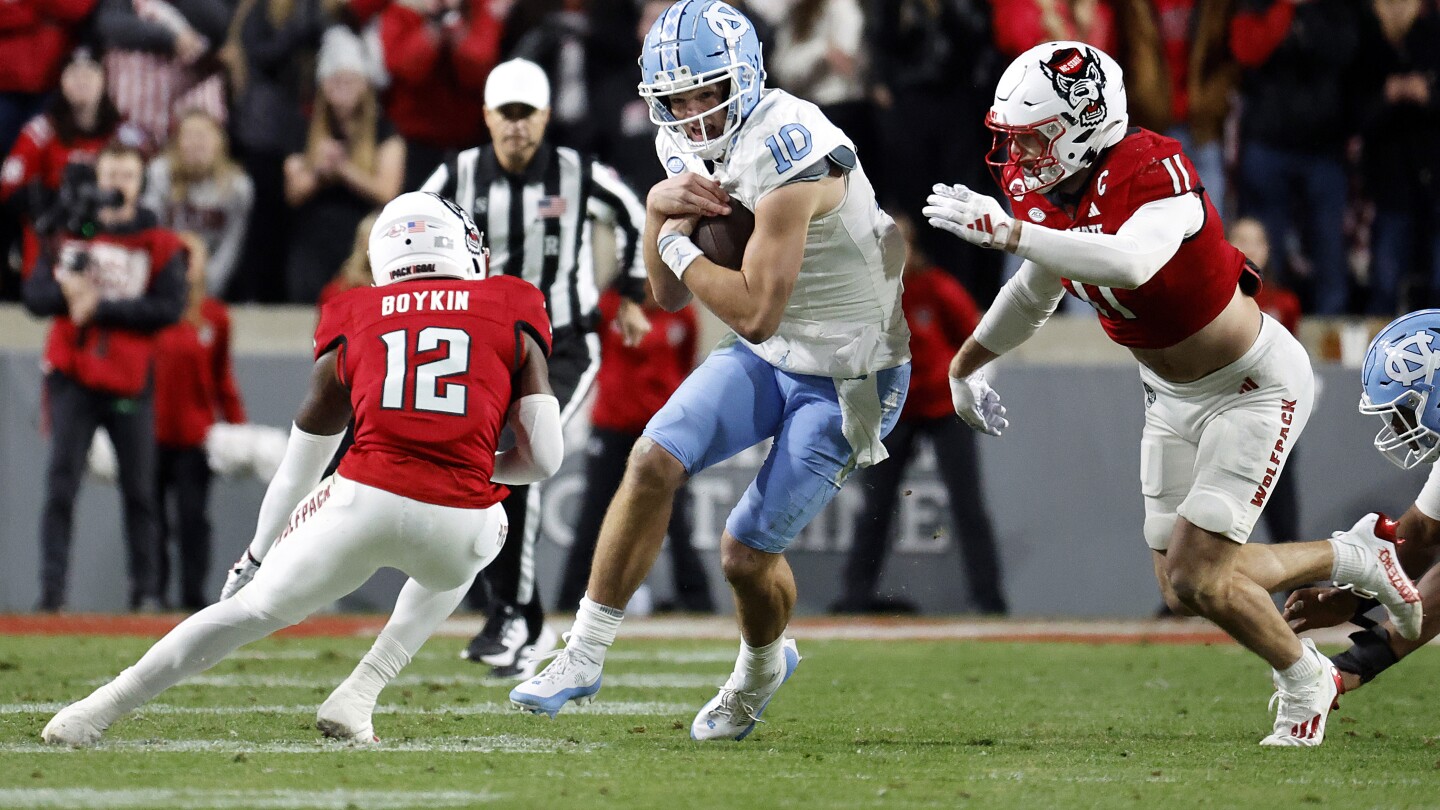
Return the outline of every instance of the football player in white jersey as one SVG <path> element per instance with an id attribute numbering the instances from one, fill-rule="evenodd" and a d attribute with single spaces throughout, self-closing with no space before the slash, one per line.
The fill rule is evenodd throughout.
<path id="1" fill-rule="evenodd" d="M 1383 426 L 1373 441 L 1382 454 L 1403 469 L 1432 464 L 1428 479 L 1412 504 L 1397 523 L 1398 555 L 1406 573 L 1419 578 L 1415 584 L 1425 609 L 1420 632 L 1416 639 L 1405 639 L 1390 620 L 1374 623 L 1363 616 L 1375 603 L 1339 588 L 1307 588 L 1296 591 L 1287 602 L 1285 615 L 1298 632 L 1352 621 L 1362 628 L 1350 636 L 1355 645 L 1332 659 L 1341 675 L 1341 693 L 1360 687 L 1440 634 L 1440 611 L 1432 608 L 1440 598 L 1440 566 L 1432 566 L 1440 550 L 1440 459 L 1440 398 L 1435 397 L 1437 373 L 1440 369 L 1440 310 L 1430 309 L 1407 314 L 1390 323 L 1371 343 L 1362 370 L 1361 414 L 1380 416 Z"/>
<path id="2" fill-rule="evenodd" d="M 783 550 L 835 495 L 850 472 L 886 457 L 881 440 L 897 420 L 909 384 L 908 333 L 899 300 L 905 247 L 891 218 L 880 210 L 852 142 L 811 103 L 765 86 L 760 46 L 750 19 L 720 0 L 681 0 L 662 13 L 645 40 L 639 91 L 659 127 L 656 151 L 669 176 L 648 193 L 644 259 L 655 296 L 666 309 L 679 309 L 694 295 L 735 332 L 687 379 L 649 424 L 632 452 L 623 482 L 605 518 L 589 582 L 566 648 L 545 670 L 510 693 L 521 709 L 554 716 L 568 700 L 587 701 L 600 689 L 602 664 L 630 597 L 647 575 L 662 545 L 674 492 L 684 479 L 767 439 L 775 440 L 769 457 L 729 517 L 721 542 L 723 571 L 735 594 L 742 641 L 732 676 L 691 723 L 694 739 L 743 739 L 800 659 L 794 643 L 784 636 L 797 593 Z M 727 214 L 735 204 L 753 211 L 756 224 L 739 268 L 723 268 L 704 256 L 689 237 L 698 216 Z"/>

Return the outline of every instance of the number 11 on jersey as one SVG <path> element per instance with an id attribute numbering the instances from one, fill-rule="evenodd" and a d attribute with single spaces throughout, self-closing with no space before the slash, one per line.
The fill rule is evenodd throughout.
<path id="1" fill-rule="evenodd" d="M 1118 301 L 1111 287 L 1087 284 L 1071 281 L 1077 296 L 1096 309 L 1103 318 L 1133 320 L 1137 318 L 1136 314 Z M 1107 309 L 1106 305 L 1091 297 L 1086 290 L 1087 286 L 1094 287 L 1111 309 Z"/>

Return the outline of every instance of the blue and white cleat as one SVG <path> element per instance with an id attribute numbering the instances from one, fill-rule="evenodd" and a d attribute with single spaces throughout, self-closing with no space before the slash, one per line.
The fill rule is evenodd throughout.
<path id="1" fill-rule="evenodd" d="M 568 701 L 582 706 L 593 701 L 602 684 L 602 665 L 593 661 L 584 654 L 567 647 L 558 651 L 553 661 L 543 670 L 511 691 L 510 700 L 514 708 L 536 714 L 545 714 L 553 719 Z"/>
<path id="2" fill-rule="evenodd" d="M 801 660 L 795 641 L 787 639 L 783 646 L 784 667 L 778 678 L 770 684 L 754 690 L 740 690 L 738 674 L 733 673 L 716 696 L 703 707 L 692 722 L 691 738 L 700 741 L 724 739 L 741 741 L 752 732 L 769 703 L 782 684 L 792 676 Z"/>

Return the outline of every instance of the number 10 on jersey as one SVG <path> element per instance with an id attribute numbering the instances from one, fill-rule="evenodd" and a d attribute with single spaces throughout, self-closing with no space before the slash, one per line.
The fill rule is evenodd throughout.
<path id="1" fill-rule="evenodd" d="M 466 391 L 464 385 L 456 382 L 444 382 L 445 378 L 468 372 L 470 336 L 461 329 L 431 326 L 420 329 L 416 336 L 414 353 L 428 352 L 446 346 L 446 353 L 444 357 L 416 366 L 412 410 L 462 415 L 466 413 Z M 409 347 L 409 332 L 402 329 L 380 335 L 386 346 L 387 368 L 382 392 L 381 407 L 390 410 L 406 409 L 406 384 L 414 357 Z"/>

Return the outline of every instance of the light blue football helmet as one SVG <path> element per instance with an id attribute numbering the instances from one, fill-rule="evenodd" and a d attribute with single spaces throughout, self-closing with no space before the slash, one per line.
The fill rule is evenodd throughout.
<path id="1" fill-rule="evenodd" d="M 682 151 L 712 160 L 721 158 L 741 124 L 759 102 L 765 78 L 760 43 L 751 21 L 742 13 L 721 0 L 680 0 L 660 15 L 647 34 L 639 63 L 643 77 L 638 92 L 648 102 L 651 121 L 661 127 Z M 729 82 L 729 96 L 718 105 L 698 114 L 678 119 L 670 112 L 669 95 L 723 82 Z M 707 131 L 703 119 L 723 106 L 728 109 L 723 130 L 713 135 Z M 702 140 L 690 140 L 685 131 L 686 125 L 700 121 Z"/>
<path id="2" fill-rule="evenodd" d="M 1385 426 L 1374 437 L 1375 447 L 1400 468 L 1409 469 L 1424 463 L 1434 463 L 1440 456 L 1440 397 L 1436 396 L 1435 378 L 1440 365 L 1440 309 L 1426 309 L 1404 315 L 1387 325 L 1370 344 L 1362 368 L 1362 394 L 1358 410 L 1363 414 L 1380 416 Z"/>

